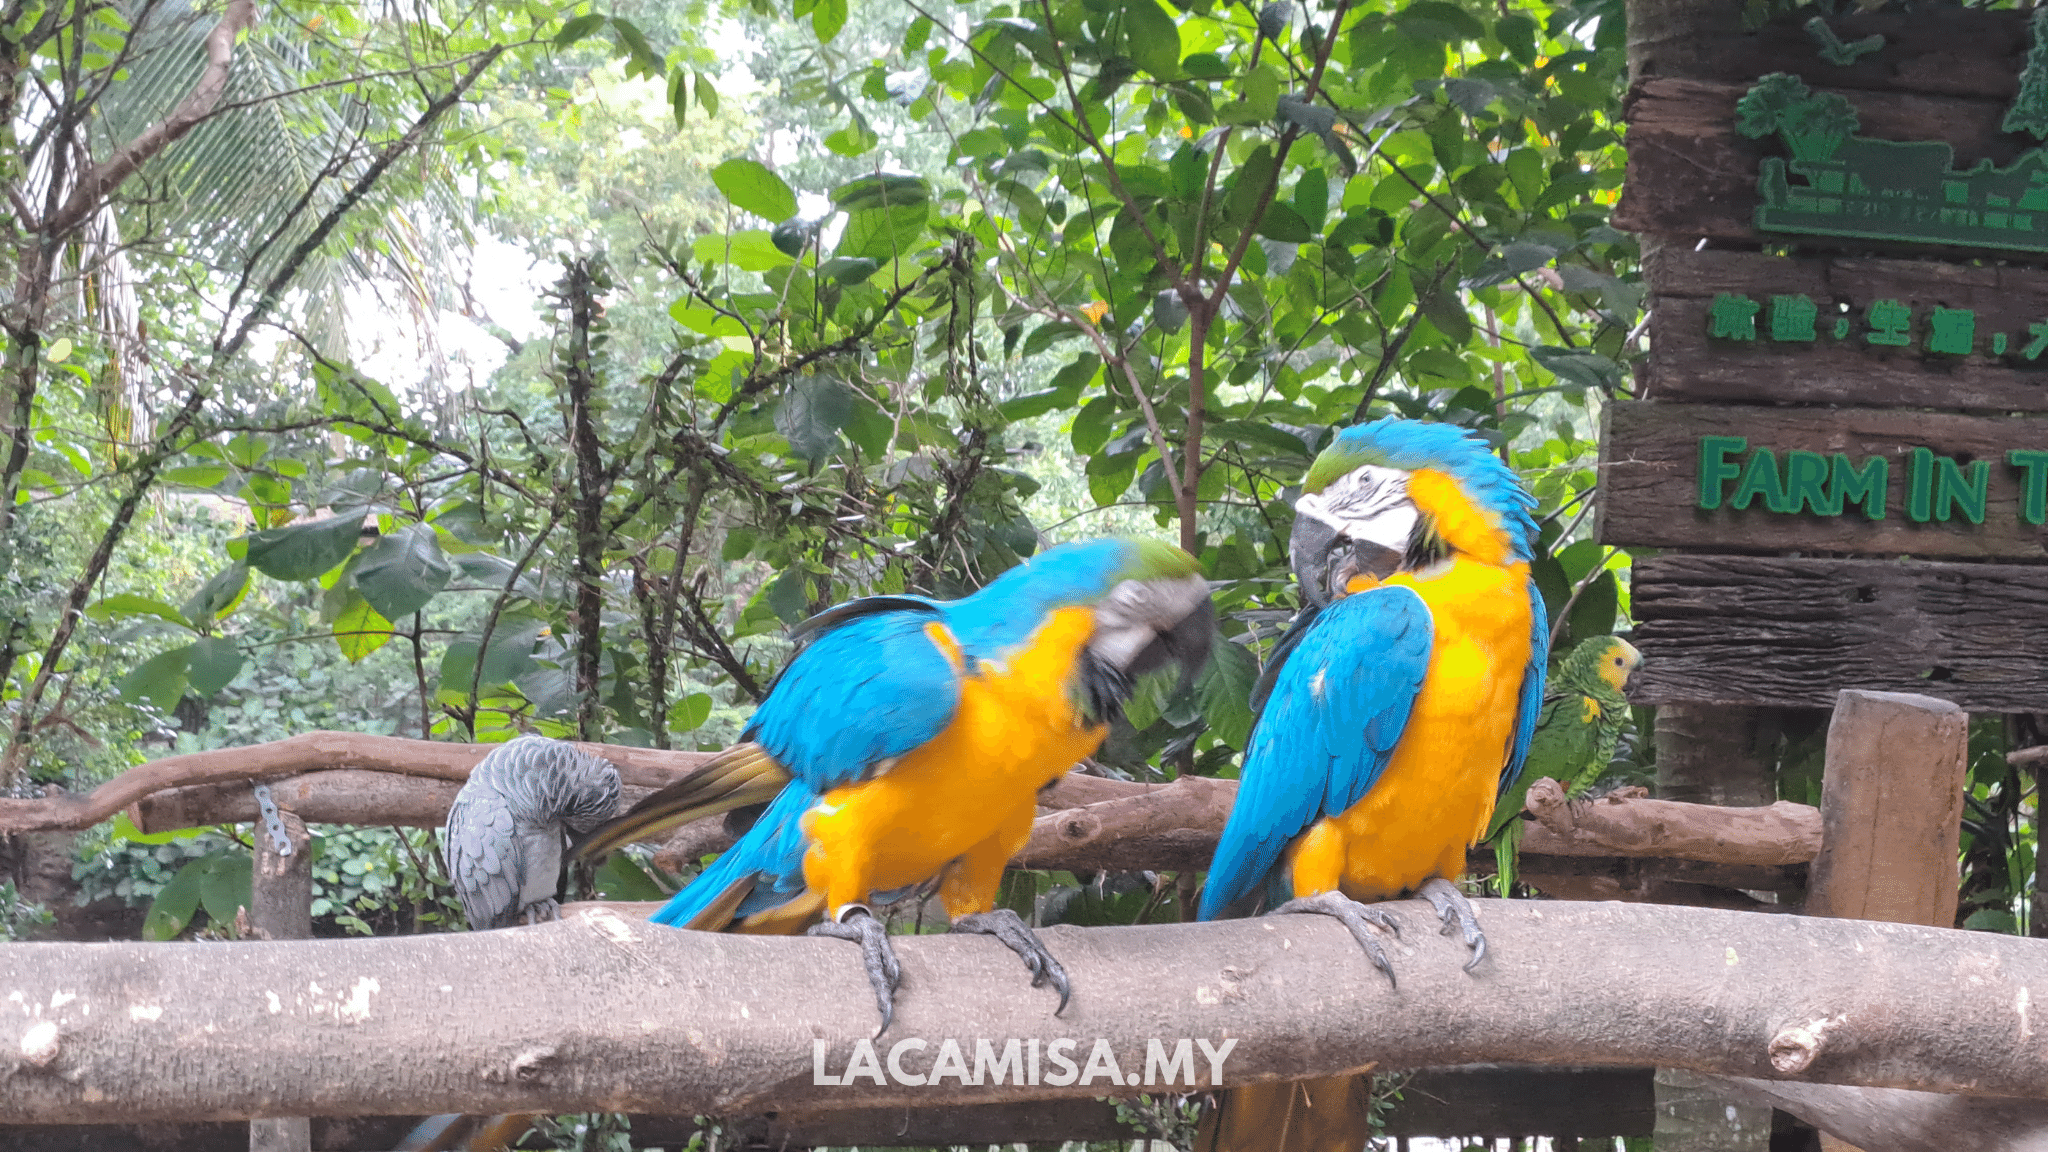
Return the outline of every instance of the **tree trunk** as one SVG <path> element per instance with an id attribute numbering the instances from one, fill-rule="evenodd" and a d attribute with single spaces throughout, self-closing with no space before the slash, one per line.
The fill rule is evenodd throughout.
<path id="1" fill-rule="evenodd" d="M 277 815 L 287 841 L 281 850 L 265 821 L 259 819 L 254 827 L 255 847 L 249 926 L 260 940 L 302 940 L 311 938 L 311 879 L 310 840 L 303 820 L 287 809 L 277 809 Z M 253 1119 L 249 1123 L 248 1152 L 309 1152 L 311 1145 L 310 1119 L 302 1116 Z"/>

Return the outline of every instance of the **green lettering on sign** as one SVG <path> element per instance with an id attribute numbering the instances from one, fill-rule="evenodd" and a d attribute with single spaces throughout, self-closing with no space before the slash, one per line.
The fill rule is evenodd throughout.
<path id="1" fill-rule="evenodd" d="M 1832 461 L 1829 499 L 1838 512 L 1860 502 L 1867 519 L 1880 520 L 1885 519 L 1889 480 L 1889 462 L 1884 456 L 1869 457 L 1860 468 L 1851 463 L 1846 455 L 1837 453 L 1832 456 Z"/>
<path id="2" fill-rule="evenodd" d="M 1729 502 L 1730 507 L 1745 510 L 1756 496 L 1762 496 L 1765 508 L 1773 512 L 1788 512 L 1792 510 L 1788 503 L 1774 453 L 1768 448 L 1760 448 L 1753 452 L 1743 470 L 1740 481 Z"/>
<path id="3" fill-rule="evenodd" d="M 2021 492 L 2021 517 L 2028 525 L 2041 526 L 2048 522 L 2048 451 L 2040 450 L 2015 449 L 2008 452 L 2007 459 L 2010 464 L 2022 471 Z"/>
<path id="4" fill-rule="evenodd" d="M 1930 318 L 1928 339 L 1925 347 L 1927 351 L 1955 355 L 1968 355 L 1974 347 L 1975 316 L 1973 311 L 1965 309 L 1950 309 L 1936 305 Z"/>
<path id="5" fill-rule="evenodd" d="M 1756 316 L 1760 306 L 1749 298 L 1721 292 L 1715 296 L 1709 308 L 1710 337 L 1747 341 L 1756 341 Z"/>
<path id="6" fill-rule="evenodd" d="M 1871 304 L 1866 313 L 1866 321 L 1871 329 L 1866 335 L 1866 341 L 1873 345 L 1906 347 L 1911 345 L 1910 327 L 1911 311 L 1907 306 L 1896 300 L 1882 299 Z"/>
<path id="7" fill-rule="evenodd" d="M 1924 447 L 1919 447 L 1912 450 L 1909 468 L 1908 488 L 1909 492 L 1908 515 L 1913 522 L 1924 523 L 1932 519 L 1932 503 L 1934 460 L 1931 450 Z"/>
<path id="8" fill-rule="evenodd" d="M 1826 457 L 1810 451 L 1794 450 L 1786 455 L 1785 480 L 1787 511 L 1796 512 L 1803 508 L 1823 516 L 1838 515 L 1843 509 L 1838 497 L 1831 499 L 1829 490 L 1830 462 Z"/>
<path id="9" fill-rule="evenodd" d="M 1717 436 L 1702 436 L 1700 440 L 1700 458 L 1698 470 L 1698 507 L 1709 510 L 1721 507 L 1724 483 L 1741 475 L 1741 466 L 1727 459 L 1732 454 L 1739 454 L 1746 450 L 1747 440 L 1743 437 Z"/>
<path id="10" fill-rule="evenodd" d="M 1815 324 L 1818 314 L 1818 307 L 1812 299 L 1804 295 L 1773 295 L 1771 299 L 1770 322 L 1770 336 L 1773 341 L 1794 342 L 1811 342 L 1817 339 Z"/>
<path id="11" fill-rule="evenodd" d="M 1967 480 L 1959 463 L 1946 455 L 1937 459 L 1935 518 L 1947 523 L 1954 508 L 1959 507 L 1970 523 L 1981 525 L 1984 521 L 1988 503 L 1989 462 L 1980 460 L 1972 462 Z"/>

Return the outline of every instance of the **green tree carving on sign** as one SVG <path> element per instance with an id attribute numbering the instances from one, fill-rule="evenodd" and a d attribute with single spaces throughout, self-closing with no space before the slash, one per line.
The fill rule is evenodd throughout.
<path id="1" fill-rule="evenodd" d="M 2030 50 L 2020 76 L 2021 87 L 2002 123 L 2002 130 L 2008 132 L 2029 132 L 2037 139 L 2048 139 L 2048 22 L 2048 8 L 2036 8 L 2029 26 Z"/>
<path id="2" fill-rule="evenodd" d="M 1782 135 L 1795 160 L 1824 161 L 1831 159 L 1846 139 L 1856 131 L 1860 123 L 1855 109 L 1844 97 L 1834 94 L 1814 95 L 1803 81 L 1789 73 L 1774 73 L 1762 78 L 1737 104 L 1737 130 L 1746 136 L 1759 139 L 1776 132 Z"/>

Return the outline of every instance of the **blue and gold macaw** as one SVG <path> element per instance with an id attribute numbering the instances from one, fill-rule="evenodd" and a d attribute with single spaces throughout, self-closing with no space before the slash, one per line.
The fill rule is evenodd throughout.
<path id="1" fill-rule="evenodd" d="M 767 800 L 767 808 L 744 836 L 654 916 L 656 923 L 708 930 L 821 934 L 860 942 L 886 1029 L 899 974 L 882 925 L 867 905 L 934 881 L 954 930 L 992 934 L 1023 956 L 1038 986 L 1050 981 L 1067 1002 L 1066 974 L 1015 913 L 994 904 L 1006 864 L 1028 842 L 1039 790 L 1097 749 L 1138 676 L 1174 662 L 1191 674 L 1206 660 L 1214 630 L 1214 607 L 1196 561 L 1176 547 L 1149 540 L 1105 539 L 1054 547 L 957 602 L 891 595 L 850 601 L 798 626 L 802 647 L 754 715 L 738 745 L 684 780 L 655 793 L 582 846 L 584 854 L 597 854 L 666 825 Z"/>
<path id="2" fill-rule="evenodd" d="M 1268 664 L 1263 706 L 1241 773 L 1240 789 L 1212 863 L 1200 907 L 1201 918 L 1269 911 L 1319 913 L 1338 917 L 1391 980 L 1394 972 L 1371 926 L 1399 931 L 1392 915 L 1361 903 L 1420 894 L 1472 949 L 1468 970 L 1484 959 L 1486 943 L 1468 902 L 1451 882 L 1463 872 L 1467 848 L 1483 836 L 1500 791 L 1526 757 L 1543 694 L 1547 617 L 1530 569 L 1537 534 L 1529 492 L 1485 444 L 1454 426 L 1389 418 L 1344 430 L 1311 466 L 1298 501 L 1289 552 L 1305 605 Z M 1358 1150 L 1371 1134 L 1359 1077 L 1234 1089 L 1205 1121 L 1204 1149 Z"/>

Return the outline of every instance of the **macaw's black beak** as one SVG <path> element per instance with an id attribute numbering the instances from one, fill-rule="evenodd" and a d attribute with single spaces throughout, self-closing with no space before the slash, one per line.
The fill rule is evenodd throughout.
<path id="1" fill-rule="evenodd" d="M 1290 540 L 1290 558 L 1305 599 L 1319 609 L 1348 594 L 1350 582 L 1359 577 L 1367 577 L 1376 583 L 1384 580 L 1399 570 L 1404 558 L 1402 552 L 1372 540 L 1353 540 L 1322 521 L 1308 516 L 1298 516 Z"/>
<path id="2" fill-rule="evenodd" d="M 1205 597 L 1186 615 L 1166 630 L 1158 632 L 1133 661 L 1130 672 L 1133 679 L 1173 663 L 1182 670 L 1180 686 L 1184 688 L 1193 682 L 1207 664 L 1212 648 L 1216 631 L 1216 616 L 1213 601 Z"/>

